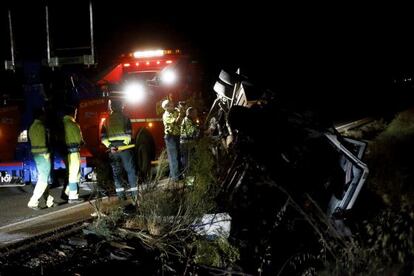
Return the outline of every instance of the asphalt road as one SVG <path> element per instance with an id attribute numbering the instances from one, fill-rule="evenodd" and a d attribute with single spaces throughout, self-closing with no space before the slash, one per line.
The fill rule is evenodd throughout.
<path id="1" fill-rule="evenodd" d="M 92 197 L 92 186 L 80 186 L 80 197 L 86 200 L 85 202 L 76 204 L 69 204 L 59 198 L 63 187 L 59 187 L 51 189 L 51 193 L 55 198 L 56 206 L 51 208 L 46 208 L 39 210 L 33 210 L 27 207 L 27 203 L 29 200 L 33 189 L 30 185 L 19 188 L 0 188 L 0 203 L 2 207 L 2 212 L 0 212 L 0 249 L 17 242 L 23 242 L 28 239 L 53 231 L 61 227 L 84 221 L 97 213 L 93 205 L 95 201 Z M 116 196 L 110 197 L 104 196 L 99 204 L 102 212 L 106 212 L 111 207 L 120 204 L 125 206 L 132 203 L 130 200 L 120 202 Z M 162 188 L 168 187 L 168 179 L 164 179 L 157 184 Z"/>
<path id="2" fill-rule="evenodd" d="M 46 214 L 58 210 L 66 208 L 74 204 L 69 204 L 60 198 L 62 187 L 55 187 L 50 190 L 51 195 L 55 198 L 55 206 L 51 208 L 46 208 L 39 210 L 34 210 L 27 207 L 27 204 L 32 194 L 33 188 L 30 184 L 22 187 L 12 187 L 8 188 L 4 187 L 0 187 L 0 204 L 1 208 L 0 215 L 0 227 L 27 219 Z M 80 197 L 84 199 L 89 199 L 91 193 L 90 189 L 86 190 L 81 186 L 80 193 Z M 40 201 L 40 206 L 44 206 L 44 202 Z"/>

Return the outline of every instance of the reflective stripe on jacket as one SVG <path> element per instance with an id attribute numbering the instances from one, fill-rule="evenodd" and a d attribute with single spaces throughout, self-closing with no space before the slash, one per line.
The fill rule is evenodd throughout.
<path id="1" fill-rule="evenodd" d="M 101 135 L 101 140 L 103 144 L 108 148 L 112 143 L 117 144 L 114 146 L 118 146 L 122 144 L 128 145 L 130 143 L 132 134 L 131 123 L 130 119 L 120 112 L 112 112 L 108 119 L 105 122 L 102 128 Z"/>

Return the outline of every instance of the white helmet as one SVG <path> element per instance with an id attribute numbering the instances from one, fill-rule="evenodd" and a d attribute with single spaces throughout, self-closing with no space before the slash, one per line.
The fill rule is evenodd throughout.
<path id="1" fill-rule="evenodd" d="M 166 110 L 168 105 L 169 105 L 170 101 L 168 99 L 164 100 L 161 104 L 162 108 L 165 110 Z"/>

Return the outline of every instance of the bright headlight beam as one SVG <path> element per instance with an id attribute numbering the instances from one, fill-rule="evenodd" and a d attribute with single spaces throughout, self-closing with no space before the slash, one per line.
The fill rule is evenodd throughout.
<path id="1" fill-rule="evenodd" d="M 177 75 L 175 71 L 171 70 L 166 70 L 162 72 L 160 77 L 162 82 L 163 83 L 167 85 L 171 85 L 175 83 L 177 79 Z"/>
<path id="2" fill-rule="evenodd" d="M 145 90 L 144 85 L 143 85 L 139 83 L 133 83 L 126 85 L 124 91 L 124 95 L 129 103 L 137 103 L 142 102 L 145 97 Z"/>

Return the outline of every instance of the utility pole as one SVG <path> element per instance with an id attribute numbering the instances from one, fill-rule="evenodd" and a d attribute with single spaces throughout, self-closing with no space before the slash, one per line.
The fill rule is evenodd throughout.
<path id="1" fill-rule="evenodd" d="M 13 31 L 12 20 L 11 10 L 9 8 L 8 13 L 9 32 L 10 40 L 10 44 L 11 60 L 6 60 L 5 63 L 5 69 L 7 70 L 11 70 L 15 71 L 15 52 Z"/>

